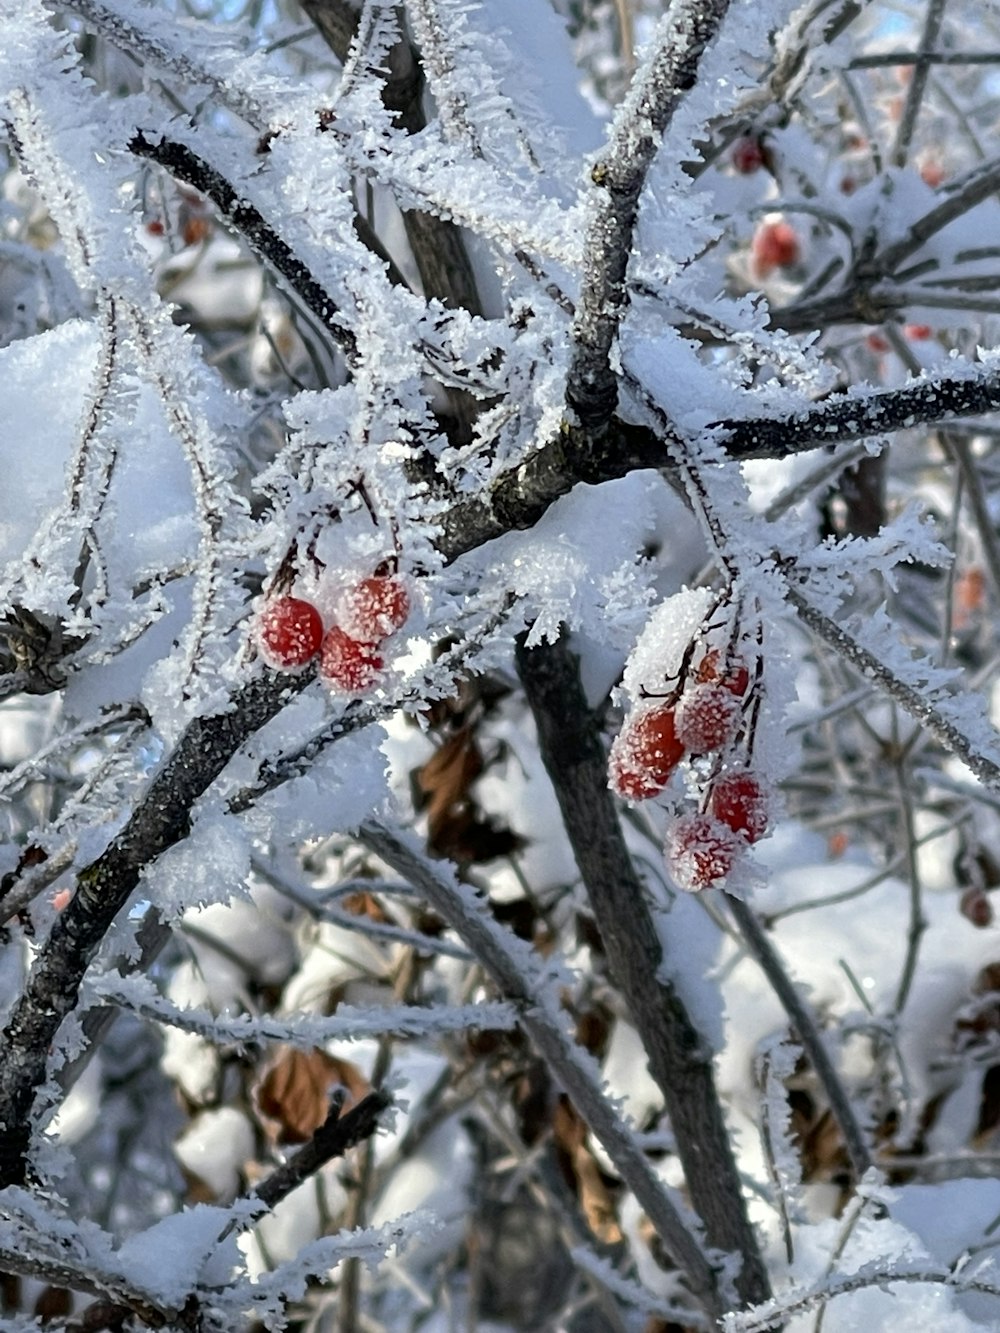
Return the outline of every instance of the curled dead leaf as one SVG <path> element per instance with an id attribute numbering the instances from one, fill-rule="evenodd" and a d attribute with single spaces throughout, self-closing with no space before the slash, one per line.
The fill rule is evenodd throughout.
<path id="1" fill-rule="evenodd" d="M 325 1121 L 329 1112 L 331 1092 L 338 1086 L 344 1086 L 349 1094 L 342 1109 L 346 1111 L 370 1090 L 370 1085 L 358 1067 L 350 1062 L 330 1055 L 318 1048 L 306 1051 L 286 1047 L 270 1063 L 256 1089 L 257 1106 L 275 1141 L 280 1144 L 305 1143 Z"/>

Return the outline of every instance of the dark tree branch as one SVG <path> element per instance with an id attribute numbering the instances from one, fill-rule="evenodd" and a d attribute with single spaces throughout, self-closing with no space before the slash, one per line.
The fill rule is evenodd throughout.
<path id="1" fill-rule="evenodd" d="M 673 471 L 667 444 L 649 429 L 617 420 L 603 437 L 565 423 L 559 436 L 502 475 L 484 495 L 455 503 L 439 519 L 441 534 L 436 544 L 449 561 L 509 531 L 531 528 L 553 503 L 581 483 L 596 485 L 642 469 Z M 722 448 L 733 460 L 779 458 L 926 424 L 1000 411 L 1000 370 L 985 370 L 977 376 L 968 374 L 922 380 L 899 389 L 872 392 L 864 395 L 838 394 L 813 407 L 781 417 L 721 421 L 716 423 Z"/>
<path id="2" fill-rule="evenodd" d="M 579 677 L 579 664 L 563 639 L 531 650 L 518 645 L 518 669 L 537 727 L 541 755 L 558 799 L 568 837 L 591 903 L 613 975 L 626 999 L 653 1076 L 663 1094 L 692 1202 L 704 1225 L 708 1245 L 743 1257 L 743 1266 L 736 1279 L 737 1291 L 745 1304 L 757 1304 L 770 1296 L 767 1274 L 743 1202 L 743 1193 L 713 1077 L 713 1053 L 694 1025 L 677 990 L 664 978 L 662 949 L 607 786 L 607 759 L 596 719 L 588 708 Z"/>
<path id="3" fill-rule="evenodd" d="M 244 238 L 257 256 L 272 267 L 287 283 L 290 289 L 316 317 L 352 363 L 357 357 L 357 345 L 353 331 L 346 325 L 334 302 L 288 245 L 265 221 L 257 209 L 240 197 L 229 181 L 186 145 L 161 137 L 156 143 L 139 129 L 129 142 L 129 150 L 136 155 L 157 162 L 174 176 L 210 198 L 220 212 Z"/>
<path id="4" fill-rule="evenodd" d="M 345 1113 L 341 1114 L 339 1101 L 335 1101 L 326 1120 L 300 1150 L 256 1186 L 250 1197 L 252 1201 L 260 1201 L 269 1211 L 326 1164 L 376 1132 L 381 1114 L 392 1104 L 392 1098 L 384 1090 L 375 1089 Z"/>

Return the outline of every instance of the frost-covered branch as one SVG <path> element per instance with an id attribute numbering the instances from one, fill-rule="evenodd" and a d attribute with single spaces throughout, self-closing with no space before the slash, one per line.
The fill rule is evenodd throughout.
<path id="1" fill-rule="evenodd" d="M 429 211 L 405 210 L 403 222 L 426 297 L 439 299 L 450 306 L 477 314 L 482 314 L 482 303 L 475 274 L 461 232 L 453 225 Z M 408 39 L 402 31 L 386 57 L 380 97 L 386 109 L 406 135 L 417 135 L 427 124 L 423 108 L 424 76 L 423 69 Z M 357 48 L 361 9 L 341 0 L 303 0 L 303 8 L 340 61 L 347 66 L 352 55 L 361 56 Z"/>
<path id="2" fill-rule="evenodd" d="M 45 1077 L 49 1049 L 62 1022 L 76 1007 L 82 977 L 115 917 L 131 896 L 142 870 L 189 831 L 192 807 L 248 737 L 273 718 L 306 682 L 294 682 L 274 673 L 264 673 L 238 692 L 229 711 L 192 722 L 123 829 L 100 856 L 77 875 L 76 892 L 57 919 L 2 1033 L 6 1073 L 0 1092 L 0 1184 L 20 1183 L 24 1179 L 31 1136 L 32 1105 Z"/>
<path id="3" fill-rule="evenodd" d="M 586 1051 L 571 1038 L 552 977 L 535 951 L 496 923 L 482 899 L 420 853 L 412 843 L 381 823 L 369 820 L 361 830 L 362 841 L 387 864 L 414 884 L 472 951 L 503 997 L 518 1004 L 523 1028 L 648 1215 L 663 1244 L 686 1277 L 694 1294 L 709 1312 L 719 1314 L 725 1303 L 717 1273 L 673 1200 L 656 1177 L 633 1134 L 602 1089 L 599 1073 Z"/>
<path id="4" fill-rule="evenodd" d="M 625 279 L 643 186 L 663 136 L 683 98 L 696 81 L 702 56 L 716 35 L 729 6 L 729 0 L 674 0 L 658 27 L 651 54 L 616 116 L 608 147 L 591 170 L 592 181 L 599 192 L 587 230 L 582 267 L 583 283 L 573 330 L 574 351 L 566 386 L 567 405 L 586 433 L 602 434 L 614 415 L 618 400 L 618 382 L 611 364 L 611 349 L 627 305 Z"/>
<path id="5" fill-rule="evenodd" d="M 963 761 L 987 787 L 1000 791 L 1000 760 L 990 756 L 989 749 L 996 751 L 996 742 L 984 711 L 980 708 L 978 718 L 971 716 L 972 700 L 953 701 L 925 684 L 923 688 L 902 678 L 898 660 L 894 668 L 860 641 L 858 637 L 834 621 L 810 601 L 808 594 L 788 581 L 786 596 L 804 623 L 839 655 L 866 678 L 874 682 L 907 713 L 934 736 L 945 749 Z M 978 740 L 969 734 L 969 722 L 975 726 L 983 740 Z"/>
<path id="6" fill-rule="evenodd" d="M 724 1333 L 763 1333 L 781 1328 L 788 1319 L 817 1308 L 840 1296 L 872 1288 L 890 1289 L 895 1284 L 945 1285 L 956 1292 L 977 1292 L 1000 1298 L 1000 1283 L 970 1276 L 928 1263 L 915 1262 L 903 1254 L 889 1261 L 882 1259 L 866 1264 L 856 1272 L 833 1276 L 819 1286 L 785 1292 L 756 1311 L 726 1314 L 722 1322 Z"/>
<path id="7" fill-rule="evenodd" d="M 246 240 L 250 247 L 286 281 L 292 293 L 301 300 L 316 317 L 350 361 L 357 357 L 357 345 L 354 333 L 341 316 L 333 300 L 291 248 L 265 221 L 258 210 L 238 193 L 234 187 L 199 155 L 182 143 L 159 136 L 151 136 L 140 130 L 131 139 L 129 147 L 136 155 L 157 162 L 177 178 L 206 195 Z"/>
<path id="8" fill-rule="evenodd" d="M 1000 411 L 1000 372 L 990 365 L 951 376 L 932 376 L 896 389 L 834 394 L 816 406 L 782 415 L 715 422 L 721 448 L 734 459 L 786 458 L 799 453 L 937 423 Z M 456 502 L 441 514 L 438 547 L 449 561 L 510 530 L 531 528 L 552 504 L 579 483 L 599 484 L 641 469 L 673 470 L 665 443 L 652 430 L 616 419 L 606 438 L 598 439 L 591 433 L 565 423 L 559 436 L 534 452 L 524 461 L 500 476 L 482 496 Z"/>
<path id="9" fill-rule="evenodd" d="M 113 1004 L 154 1022 L 169 1025 L 239 1049 L 263 1043 L 281 1043 L 309 1050 L 333 1041 L 354 1041 L 374 1036 L 418 1037 L 476 1028 L 488 1031 L 510 1030 L 518 1020 L 512 1006 L 494 1003 L 439 1008 L 414 1005 L 369 1006 L 363 1009 L 343 1005 L 330 1017 L 297 1014 L 284 1017 L 243 1016 L 230 1018 L 195 1008 L 181 1008 L 162 997 L 144 976 L 126 980 L 110 976 L 97 982 L 91 989 L 94 998 L 101 1003 Z"/>
<path id="10" fill-rule="evenodd" d="M 713 1054 L 691 1017 L 677 988 L 665 977 L 663 951 L 646 903 L 642 883 L 624 840 L 607 783 L 607 759 L 594 716 L 586 705 L 577 662 L 563 638 L 555 643 L 518 651 L 518 669 L 535 719 L 542 758 L 557 795 L 570 843 L 590 900 L 612 972 L 626 998 L 634 1024 L 642 1036 L 651 1071 L 663 1095 L 693 1202 L 712 1248 L 743 1256 L 735 1287 L 744 1301 L 756 1301 L 768 1282 L 746 1213 L 738 1204 L 742 1191 L 712 1074 Z"/>

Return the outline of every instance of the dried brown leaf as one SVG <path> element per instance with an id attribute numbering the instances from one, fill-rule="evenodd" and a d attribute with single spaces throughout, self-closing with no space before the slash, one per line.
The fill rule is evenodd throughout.
<path id="1" fill-rule="evenodd" d="M 350 1062 L 330 1055 L 318 1048 L 308 1051 L 286 1048 L 276 1057 L 265 1072 L 256 1091 L 257 1104 L 261 1114 L 276 1125 L 275 1140 L 281 1144 L 304 1143 L 325 1122 L 329 1111 L 331 1090 L 339 1085 L 347 1088 L 349 1095 L 343 1106 L 345 1111 L 369 1091 L 369 1085 L 358 1067 Z"/>

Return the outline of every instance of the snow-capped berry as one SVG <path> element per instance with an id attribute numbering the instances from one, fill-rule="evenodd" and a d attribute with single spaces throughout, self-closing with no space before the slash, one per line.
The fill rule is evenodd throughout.
<path id="1" fill-rule="evenodd" d="M 690 891 L 722 886 L 730 874 L 740 852 L 740 843 L 733 831 L 706 813 L 695 813 L 679 818 L 668 831 L 665 848 L 665 854 L 668 868 L 680 888 Z"/>
<path id="2" fill-rule="evenodd" d="M 303 666 L 313 659 L 320 650 L 323 637 L 322 619 L 316 608 L 306 600 L 290 596 L 282 596 L 274 599 L 265 606 L 258 619 L 256 627 L 256 642 L 261 655 L 268 665 L 277 669 L 289 669 Z"/>
<path id="3" fill-rule="evenodd" d="M 323 638 L 319 666 L 320 676 L 330 689 L 344 693 L 360 693 L 370 688 L 377 680 L 384 664 L 382 656 L 378 653 L 376 645 L 361 642 L 351 637 L 340 626 L 333 626 Z"/>
<path id="4" fill-rule="evenodd" d="M 709 809 L 714 818 L 751 843 L 762 837 L 767 830 L 768 818 L 766 794 L 758 778 L 751 772 L 744 770 L 735 770 L 721 776 L 712 786 Z"/>
<path id="5" fill-rule="evenodd" d="M 403 626 L 410 613 L 410 598 L 405 585 L 399 577 L 390 575 L 373 575 L 363 579 L 344 593 L 337 603 L 337 620 L 347 634 L 361 642 L 377 643 L 387 638 Z"/>
<path id="6" fill-rule="evenodd" d="M 609 784 L 618 795 L 633 800 L 643 800 L 655 795 L 666 785 L 672 771 L 684 756 L 685 749 L 676 736 L 674 709 L 663 705 L 655 705 L 632 713 L 612 745 L 609 758 Z"/>
<path id="7" fill-rule="evenodd" d="M 678 705 L 676 713 L 676 734 L 682 745 L 694 754 L 705 754 L 722 748 L 734 738 L 738 729 L 741 712 L 739 700 L 725 683 L 707 682 L 695 686 L 684 694 Z"/>

